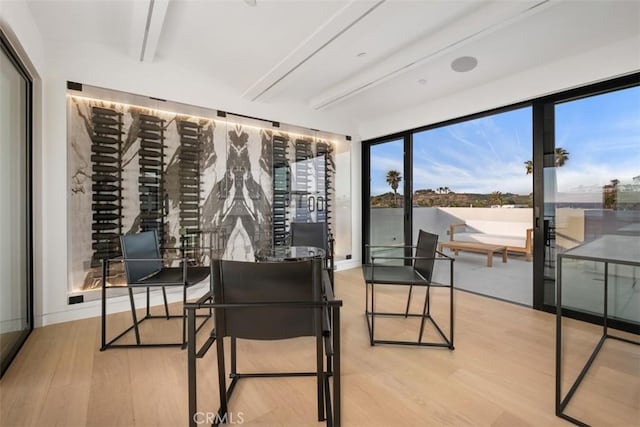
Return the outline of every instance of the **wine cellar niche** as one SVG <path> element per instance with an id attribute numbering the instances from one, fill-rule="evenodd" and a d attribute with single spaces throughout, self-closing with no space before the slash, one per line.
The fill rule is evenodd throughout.
<path id="1" fill-rule="evenodd" d="M 120 256 L 120 235 L 155 230 L 167 260 L 186 255 L 192 262 L 207 262 L 209 256 L 252 262 L 258 249 L 289 244 L 290 223 L 295 222 L 326 222 L 330 232 L 335 233 L 334 215 L 335 153 L 339 138 L 331 133 L 319 138 L 317 132 L 286 126 L 216 111 L 199 109 L 197 115 L 170 112 L 167 107 L 160 109 L 150 108 L 143 97 L 123 96 L 127 103 L 99 99 L 110 91 L 93 88 L 91 94 L 81 93 L 91 87 L 81 85 L 68 88 L 69 199 L 69 286 L 70 296 L 101 289 L 101 260 Z M 114 267 L 111 283 L 124 281 L 122 270 Z M 176 112 L 190 107 L 172 103 Z M 129 103 L 138 97 L 141 102 L 140 106 Z"/>

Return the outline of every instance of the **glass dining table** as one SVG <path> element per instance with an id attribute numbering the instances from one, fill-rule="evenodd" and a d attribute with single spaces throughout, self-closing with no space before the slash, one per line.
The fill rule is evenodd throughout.
<path id="1" fill-rule="evenodd" d="M 277 246 L 273 247 L 259 249 L 255 254 L 256 261 L 263 262 L 299 261 L 312 259 L 318 257 L 323 258 L 326 254 L 324 250 L 320 248 L 309 246 Z"/>

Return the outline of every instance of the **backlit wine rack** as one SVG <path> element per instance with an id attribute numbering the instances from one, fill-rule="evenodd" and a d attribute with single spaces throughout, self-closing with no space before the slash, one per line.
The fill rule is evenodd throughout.
<path id="1" fill-rule="evenodd" d="M 138 153 L 138 159 L 140 175 L 138 179 L 139 189 L 140 215 L 140 231 L 156 230 L 161 244 L 165 242 L 165 212 L 164 171 L 165 167 L 164 120 L 154 116 L 140 113 L 138 136 L 140 140 L 140 147 Z"/>
<path id="2" fill-rule="evenodd" d="M 334 171 L 333 154 L 333 145 L 324 141 L 319 141 L 316 145 L 315 170 L 316 176 L 316 189 L 318 193 L 317 200 L 317 222 L 326 222 L 328 230 L 330 230 L 332 208 L 330 196 L 332 193 Z"/>
<path id="3" fill-rule="evenodd" d="M 202 126 L 190 121 L 178 120 L 177 127 L 180 138 L 180 144 L 178 149 L 180 196 L 179 212 L 181 236 L 198 235 L 201 226 L 200 222 L 201 214 L 201 156 L 203 141 Z M 190 245 L 182 246 L 190 251 L 183 256 L 195 258 L 200 249 L 201 239 L 197 238 Z"/>
<path id="4" fill-rule="evenodd" d="M 91 118 L 92 125 L 91 146 L 92 178 L 92 248 L 93 252 L 91 263 L 93 267 L 99 266 L 102 259 L 117 257 L 120 252 L 119 237 L 122 232 L 122 143 L 123 127 L 122 114 L 114 110 L 93 106 Z"/>
<path id="5" fill-rule="evenodd" d="M 272 206 L 273 214 L 272 218 L 273 224 L 273 242 L 274 246 L 279 246 L 287 244 L 287 221 L 288 209 L 290 198 L 290 173 L 288 159 L 288 140 L 280 136 L 274 136 L 272 141 L 273 157 L 273 201 Z"/>
<path id="6" fill-rule="evenodd" d="M 315 203 L 313 199 L 309 199 L 309 189 L 312 171 L 308 160 L 313 157 L 311 148 L 311 141 L 302 139 L 297 139 L 294 145 L 295 149 L 294 153 L 295 157 L 295 183 L 294 194 L 296 194 L 295 200 L 296 206 L 294 218 L 294 222 L 311 222 L 311 213 L 315 208 Z"/>

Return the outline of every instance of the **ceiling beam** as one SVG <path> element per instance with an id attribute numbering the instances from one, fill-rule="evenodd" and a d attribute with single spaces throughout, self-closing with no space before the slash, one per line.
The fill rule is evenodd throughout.
<path id="1" fill-rule="evenodd" d="M 356 24 L 386 0 L 351 0 L 331 17 L 292 51 L 244 92 L 242 97 L 247 100 L 256 101 L 277 85 L 307 61 Z"/>
<path id="2" fill-rule="evenodd" d="M 151 62 L 154 60 L 159 40 L 170 0 L 140 0 L 133 3 L 133 9 L 131 19 L 131 39 L 130 54 L 138 60 L 142 62 Z"/>
<path id="3" fill-rule="evenodd" d="M 458 20 L 458 21 L 420 39 L 391 55 L 384 60 L 341 82 L 315 97 L 311 100 L 310 107 L 316 110 L 321 110 L 347 99 L 365 90 L 373 88 L 382 83 L 399 76 L 410 70 L 434 60 L 486 35 L 527 16 L 540 11 L 554 3 L 549 0 L 539 0 L 524 2 L 491 2 Z"/>

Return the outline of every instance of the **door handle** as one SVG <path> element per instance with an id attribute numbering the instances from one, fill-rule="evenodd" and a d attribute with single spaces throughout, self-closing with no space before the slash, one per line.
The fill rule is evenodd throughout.
<path id="1" fill-rule="evenodd" d="M 315 209 L 315 199 L 313 196 L 309 196 L 308 201 L 308 210 L 309 212 L 313 212 Z"/>
<path id="2" fill-rule="evenodd" d="M 318 196 L 317 199 L 317 209 L 320 213 L 321 212 L 324 210 L 324 198 L 320 196 Z"/>

